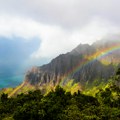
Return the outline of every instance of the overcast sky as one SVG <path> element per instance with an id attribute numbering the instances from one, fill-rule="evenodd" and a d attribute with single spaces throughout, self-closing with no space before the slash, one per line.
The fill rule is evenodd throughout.
<path id="1" fill-rule="evenodd" d="M 0 64 L 3 64 L 6 58 L 2 55 L 4 54 L 8 55 L 7 59 L 16 59 L 19 55 L 19 60 L 21 57 L 21 64 L 25 65 L 26 64 L 40 64 L 45 63 L 51 59 L 62 53 L 65 53 L 72 50 L 76 46 L 81 43 L 88 43 L 90 44 L 97 40 L 101 39 L 105 36 L 110 34 L 119 33 L 120 23 L 120 13 L 119 15 L 120 7 L 120 0 L 0 0 L 0 43 L 7 52 L 3 51 L 0 56 L 1 57 Z M 25 50 L 27 51 L 28 52 L 19 53 L 20 49 L 26 49 L 30 43 L 35 43 L 33 48 Z M 14 43 L 13 49 L 14 53 L 8 50 L 11 45 L 6 43 Z M 19 47 L 17 46 L 20 41 L 23 43 L 19 44 Z M 23 45 L 24 43 L 28 43 Z M 12 64 L 12 62 L 9 63 Z"/>

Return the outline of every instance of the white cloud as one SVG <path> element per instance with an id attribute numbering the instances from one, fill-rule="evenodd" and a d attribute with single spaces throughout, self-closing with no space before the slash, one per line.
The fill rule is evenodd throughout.
<path id="1" fill-rule="evenodd" d="M 38 36 L 38 32 L 39 32 L 38 30 L 39 28 L 36 22 L 32 21 L 31 19 L 27 19 L 18 17 L 5 15 L 1 15 L 0 18 L 0 36 L 11 37 L 15 36 L 20 37 L 22 37 L 26 39 L 30 39 L 31 37 Z"/>
<path id="2" fill-rule="evenodd" d="M 88 22 L 84 27 L 77 29 L 66 29 L 59 26 L 52 25 L 40 23 L 28 18 L 23 18 L 12 16 L 4 15 L 3 17 L 1 14 L 0 19 L 0 36 L 10 37 L 14 37 L 15 36 L 24 38 L 26 40 L 30 40 L 35 37 L 37 37 L 40 39 L 41 43 L 39 48 L 37 51 L 33 51 L 33 54 L 31 55 L 31 59 L 50 58 L 52 58 L 60 54 L 60 53 L 64 53 L 70 51 L 79 44 L 82 43 L 87 43 L 91 44 L 93 42 L 98 39 L 100 39 L 107 34 L 114 33 L 112 32 L 116 33 L 119 31 L 118 27 L 106 20 L 98 17 L 95 17 Z"/>
<path id="3" fill-rule="evenodd" d="M 22 16 L 29 17 L 36 20 L 40 22 L 43 22 L 49 24 L 59 25 L 64 27 L 75 28 L 83 26 L 93 17 L 97 15 L 107 18 L 114 22 L 117 22 L 117 24 L 120 24 L 120 16 L 118 13 L 120 10 L 120 1 L 118 0 L 0 0 L 0 13 L 12 15 L 17 15 Z"/>

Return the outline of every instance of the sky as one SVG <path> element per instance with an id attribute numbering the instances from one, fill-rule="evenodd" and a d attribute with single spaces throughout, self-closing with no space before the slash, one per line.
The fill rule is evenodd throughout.
<path id="1" fill-rule="evenodd" d="M 92 44 L 94 41 L 102 39 L 105 36 L 112 34 L 119 34 L 120 28 L 120 17 L 119 13 L 120 9 L 120 0 L 0 0 L 0 72 L 2 74 L 3 68 L 8 71 L 13 71 L 13 67 L 16 73 L 20 70 L 26 70 L 31 66 L 44 64 L 48 62 L 53 58 L 60 54 L 65 53 L 70 51 L 74 48 L 81 43 L 85 43 Z"/>

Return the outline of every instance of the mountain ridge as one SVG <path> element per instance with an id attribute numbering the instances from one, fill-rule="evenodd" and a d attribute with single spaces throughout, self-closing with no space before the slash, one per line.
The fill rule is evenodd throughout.
<path id="1" fill-rule="evenodd" d="M 102 43 L 103 40 L 96 42 L 91 45 L 87 44 L 81 44 L 79 45 L 74 49 L 72 51 L 65 54 L 62 54 L 53 59 L 51 62 L 45 65 L 39 67 L 35 67 L 28 71 L 26 75 L 25 80 L 26 81 L 33 85 L 41 86 L 44 84 L 50 83 L 54 86 L 60 84 L 63 78 L 67 77 L 66 78 L 63 83 L 62 85 L 64 86 L 66 82 L 72 79 L 74 80 L 74 83 L 80 83 L 84 87 L 86 82 L 90 82 L 92 83 L 95 79 L 99 79 L 98 81 L 102 79 L 104 79 L 104 82 L 106 82 L 110 77 L 114 75 L 115 71 L 115 66 L 114 64 L 119 64 L 120 57 L 118 56 L 120 52 L 120 50 L 117 50 L 110 54 L 106 55 L 106 58 L 95 59 L 92 61 L 93 57 L 92 59 L 88 56 L 91 56 L 97 53 L 98 52 L 100 56 L 103 53 L 101 52 L 100 54 L 101 49 L 105 49 L 120 43 L 120 41 L 118 40 L 110 40 L 109 42 L 105 41 L 106 42 Z M 107 59 L 109 62 L 107 65 L 102 63 Z M 78 66 L 78 70 L 75 73 L 74 70 L 76 66 Z M 72 71 L 73 69 L 73 72 L 67 76 L 65 75 Z M 115 58 L 117 62 L 115 63 Z M 78 64 L 79 65 L 81 66 L 79 68 Z M 88 62 L 91 61 L 90 63 Z M 88 63 L 87 65 L 85 64 Z M 111 59 L 112 57 L 112 61 Z"/>
<path id="2" fill-rule="evenodd" d="M 55 58 L 51 60 L 51 62 L 47 64 L 41 66 L 37 66 L 33 67 L 26 72 L 25 77 L 25 78 L 22 84 L 15 88 L 9 91 L 13 91 L 8 95 L 12 96 L 16 95 L 19 93 L 25 93 L 29 91 L 30 90 L 40 89 L 41 90 L 43 94 L 55 89 L 56 86 L 59 85 L 64 88 L 68 91 L 70 91 L 73 93 L 78 91 L 76 90 L 85 91 L 88 89 L 95 90 L 92 88 L 96 87 L 96 90 L 100 86 L 104 86 L 108 83 L 112 76 L 113 76 L 120 65 L 120 40 L 115 40 L 106 41 L 102 40 L 96 42 L 91 45 L 87 44 L 80 44 L 75 48 L 69 52 L 65 54 L 61 54 Z M 6 93 L 10 90 L 7 89 L 2 90 L 7 92 Z M 113 48 L 118 48 L 116 49 Z"/>

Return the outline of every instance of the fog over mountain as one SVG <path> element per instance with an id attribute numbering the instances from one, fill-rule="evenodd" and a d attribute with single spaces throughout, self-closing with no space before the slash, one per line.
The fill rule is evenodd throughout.
<path id="1" fill-rule="evenodd" d="M 29 67 L 39 65 L 50 62 L 52 59 L 60 54 L 68 52 L 75 48 L 75 47 L 81 43 L 87 44 L 92 44 L 95 40 L 100 40 L 106 36 L 108 36 L 120 33 L 120 18 L 119 14 L 117 14 L 120 9 L 118 0 L 108 0 L 104 1 L 104 0 L 99 1 L 91 0 L 66 0 L 62 1 L 56 0 L 22 0 L 18 1 L 14 0 L 8 0 L 6 1 L 0 0 L 0 50 L 0 75 L 6 76 L 3 73 L 9 72 L 12 76 L 12 74 L 24 73 Z M 5 78 L 1 78 L 0 80 L 1 84 L 2 82 L 1 87 Z"/>

